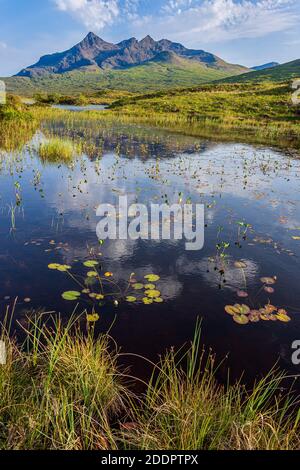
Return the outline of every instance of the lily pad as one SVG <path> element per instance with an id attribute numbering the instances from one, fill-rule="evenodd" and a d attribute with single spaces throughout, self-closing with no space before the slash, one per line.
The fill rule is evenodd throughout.
<path id="1" fill-rule="evenodd" d="M 134 285 L 133 283 L 133 288 L 136 290 L 142 290 L 144 287 L 145 286 L 141 283 L 135 283 Z"/>
<path id="2" fill-rule="evenodd" d="M 145 293 L 147 296 L 148 297 L 153 299 L 155 298 L 159 298 L 161 296 L 161 292 L 157 290 L 146 290 Z"/>
<path id="3" fill-rule="evenodd" d="M 53 263 L 48 265 L 48 268 L 52 270 L 57 270 L 61 272 L 65 272 L 72 268 L 68 265 L 64 265 L 56 263 Z"/>
<path id="4" fill-rule="evenodd" d="M 287 314 L 287 313 L 284 309 L 280 309 L 277 314 L 276 316 L 279 321 L 283 322 L 287 322 L 291 321 L 291 319 Z"/>
<path id="5" fill-rule="evenodd" d="M 99 263 L 97 261 L 93 260 L 88 260 L 90 261 L 87 261 L 83 263 L 85 267 L 92 268 L 98 265 Z"/>
<path id="6" fill-rule="evenodd" d="M 228 305 L 226 306 L 225 307 L 226 314 L 227 313 L 231 315 L 239 314 L 239 310 L 234 306 L 230 305 Z"/>
<path id="7" fill-rule="evenodd" d="M 147 274 L 149 275 L 145 275 L 144 278 L 148 280 L 150 282 L 156 282 L 160 280 L 160 276 L 153 274 Z"/>
<path id="8" fill-rule="evenodd" d="M 87 273 L 87 277 L 91 278 L 93 277 L 97 277 L 98 275 L 99 274 L 95 271 L 90 271 Z"/>
<path id="9" fill-rule="evenodd" d="M 240 315 L 234 315 L 233 318 L 234 321 L 239 324 L 244 325 L 249 323 L 249 320 L 247 315 L 243 315 L 244 314 Z"/>
<path id="10" fill-rule="evenodd" d="M 63 299 L 69 301 L 74 301 L 78 300 L 81 294 L 77 291 L 67 291 L 62 294 Z"/>
<path id="11" fill-rule="evenodd" d="M 234 263 L 234 267 L 241 269 L 243 269 L 247 268 L 247 264 L 245 262 L 241 261 L 237 261 Z"/>
<path id="12" fill-rule="evenodd" d="M 273 294 L 275 291 L 275 289 L 270 286 L 265 286 L 264 289 L 265 292 L 269 294 Z"/>
<path id="13" fill-rule="evenodd" d="M 237 291 L 237 296 L 241 298 L 246 298 L 248 297 L 248 293 L 244 291 L 240 290 Z"/>
<path id="14" fill-rule="evenodd" d="M 126 299 L 127 302 L 131 303 L 136 302 L 137 298 L 133 296 L 127 296 Z"/>
<path id="15" fill-rule="evenodd" d="M 270 285 L 274 285 L 276 282 L 276 278 L 274 277 L 263 277 L 260 279 L 263 284 Z"/>
<path id="16" fill-rule="evenodd" d="M 142 300 L 145 305 L 149 305 L 153 303 L 153 299 L 149 298 L 143 298 Z"/>
<path id="17" fill-rule="evenodd" d="M 48 265 L 48 268 L 52 270 L 57 270 L 60 265 L 56 263 L 52 263 Z"/>
<path id="18" fill-rule="evenodd" d="M 147 290 L 151 290 L 156 289 L 156 288 L 155 284 L 147 284 L 143 287 Z"/>
<path id="19" fill-rule="evenodd" d="M 103 275 L 107 278 L 109 278 L 113 276 L 113 273 L 111 272 L 107 272 Z"/>
<path id="20" fill-rule="evenodd" d="M 155 298 L 153 299 L 155 303 L 163 303 L 163 299 L 159 297 L 157 298 Z"/>

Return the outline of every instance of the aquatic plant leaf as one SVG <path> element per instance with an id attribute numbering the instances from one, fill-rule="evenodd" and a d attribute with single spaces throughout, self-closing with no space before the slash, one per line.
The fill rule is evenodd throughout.
<path id="1" fill-rule="evenodd" d="M 241 261 L 237 261 L 234 263 L 234 267 L 241 269 L 243 269 L 247 268 L 247 264 L 245 262 Z"/>
<path id="2" fill-rule="evenodd" d="M 153 299 L 155 303 L 163 303 L 163 299 L 159 297 L 157 298 L 155 298 Z"/>
<path id="3" fill-rule="evenodd" d="M 264 309 L 265 313 L 270 314 L 271 314 L 277 311 L 277 309 L 274 305 L 270 304 L 266 304 L 268 305 L 265 305 Z"/>
<path id="4" fill-rule="evenodd" d="M 261 320 L 268 321 L 270 320 L 270 314 L 266 313 L 261 313 L 260 316 Z"/>
<path id="5" fill-rule="evenodd" d="M 156 282 L 160 280 L 160 276 L 153 274 L 147 274 L 149 275 L 145 275 L 144 278 L 148 280 L 150 282 Z"/>
<path id="6" fill-rule="evenodd" d="M 287 322 L 291 321 L 291 319 L 288 315 L 283 313 L 278 313 L 281 311 L 279 311 L 276 316 L 279 321 L 283 322 Z"/>
<path id="7" fill-rule="evenodd" d="M 249 322 L 248 316 L 241 314 L 243 315 L 235 315 L 233 316 L 233 320 L 237 323 L 243 325 L 248 324 Z"/>
<path id="8" fill-rule="evenodd" d="M 146 292 L 145 290 L 145 295 L 146 293 L 147 297 L 154 299 L 155 298 L 159 298 L 161 296 L 161 292 L 157 290 L 147 290 Z"/>
<path id="9" fill-rule="evenodd" d="M 147 284 L 143 287 L 147 290 L 151 290 L 156 289 L 156 288 L 155 284 Z"/>
<path id="10" fill-rule="evenodd" d="M 293 236 L 292 239 L 295 240 L 300 240 L 300 236 Z"/>
<path id="11" fill-rule="evenodd" d="M 225 306 L 225 308 L 226 313 L 227 313 L 231 315 L 239 314 L 239 308 L 238 310 L 235 306 L 229 305 Z"/>
<path id="12" fill-rule="evenodd" d="M 149 305 L 153 303 L 153 299 L 149 298 L 143 298 L 142 300 L 145 305 Z"/>
<path id="13" fill-rule="evenodd" d="M 67 265 L 63 265 L 58 263 L 52 263 L 48 265 L 48 268 L 51 270 L 57 270 L 61 272 L 65 272 L 70 269 L 71 269 L 71 266 Z"/>
<path id="14" fill-rule="evenodd" d="M 276 278 L 274 277 L 263 277 L 260 279 L 263 284 L 272 285 L 276 283 Z"/>
<path id="15" fill-rule="evenodd" d="M 61 272 L 67 272 L 70 268 L 71 270 L 71 266 L 67 265 L 58 265 L 60 266 L 56 269 Z"/>
<path id="16" fill-rule="evenodd" d="M 250 313 L 250 309 L 247 305 L 243 304 L 242 305 L 236 304 L 235 303 L 235 307 L 239 309 L 240 314 L 247 315 Z"/>
<path id="17" fill-rule="evenodd" d="M 250 322 L 254 322 L 253 323 L 261 321 L 260 320 L 260 315 L 259 311 L 251 311 L 248 317 Z"/>
<path id="18" fill-rule="evenodd" d="M 132 303 L 137 301 L 137 298 L 133 296 L 127 296 L 126 299 L 127 302 Z"/>
<path id="19" fill-rule="evenodd" d="M 237 296 L 241 298 L 246 298 L 248 297 L 248 293 L 244 291 L 240 290 L 237 291 Z"/>
<path id="20" fill-rule="evenodd" d="M 92 268 L 98 265 L 99 263 L 97 261 L 93 260 L 88 260 L 90 261 L 87 261 L 83 263 L 85 267 Z"/>
<path id="21" fill-rule="evenodd" d="M 56 263 L 52 263 L 48 265 L 48 268 L 52 270 L 57 270 L 59 266 L 60 265 Z"/>
<path id="22" fill-rule="evenodd" d="M 275 289 L 269 286 L 265 286 L 264 289 L 265 292 L 269 294 L 273 294 L 275 291 Z"/>
<path id="23" fill-rule="evenodd" d="M 144 285 L 140 283 L 135 283 L 134 285 L 133 283 L 133 288 L 136 290 L 140 290 L 144 288 Z"/>
<path id="24" fill-rule="evenodd" d="M 99 314 L 95 313 L 91 314 L 87 314 L 87 318 L 86 316 L 88 322 L 93 323 L 97 322 L 100 318 Z"/>
<path id="25" fill-rule="evenodd" d="M 78 300 L 81 294 L 80 292 L 76 291 L 67 291 L 62 294 L 63 299 L 69 301 L 73 301 Z"/>
<path id="26" fill-rule="evenodd" d="M 89 271 L 87 274 L 87 276 L 90 278 L 99 276 L 97 275 L 99 274 L 95 271 Z"/>
<path id="27" fill-rule="evenodd" d="M 286 310 L 284 309 L 279 309 L 276 316 L 279 321 L 283 322 L 287 322 L 291 321 L 291 319 L 288 315 Z"/>

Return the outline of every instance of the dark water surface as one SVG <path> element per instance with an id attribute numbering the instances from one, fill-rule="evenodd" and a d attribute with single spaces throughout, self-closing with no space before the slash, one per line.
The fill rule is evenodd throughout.
<path id="1" fill-rule="evenodd" d="M 286 151 L 243 144 L 216 143 L 137 127 L 102 129 L 99 123 L 90 127 L 84 122 L 79 125 L 48 124 L 19 152 L 0 154 L 0 300 L 1 315 L 17 296 L 15 318 L 22 322 L 28 310 L 41 308 L 62 313 L 67 318 L 77 303 L 62 300 L 61 293 L 79 288 L 66 273 L 48 269 L 49 263 L 60 263 L 72 266 L 72 272 L 80 276 L 87 272 L 82 263 L 94 256 L 101 262 L 102 272 L 111 272 L 116 283 L 124 286 L 133 272 L 137 282 L 145 282 L 144 276 L 151 273 L 161 276 L 157 284 L 164 302 L 145 305 L 141 302 L 131 303 L 121 300 L 117 308 L 111 299 L 96 309 L 101 317 L 95 328 L 105 331 L 114 323 L 111 333 L 123 351 L 142 355 L 154 360 L 170 346 L 180 347 L 192 338 L 197 317 L 202 317 L 202 337 L 205 344 L 212 347 L 220 359 L 229 354 L 227 364 L 235 377 L 245 371 L 245 377 L 250 380 L 269 369 L 278 360 L 281 367 L 293 374 L 299 373 L 299 368 L 291 364 L 291 343 L 300 337 L 300 292 L 299 283 L 300 261 L 300 194 L 299 190 L 300 160 Z M 130 202 L 149 203 L 182 201 L 205 204 L 205 245 L 202 251 L 190 252 L 185 250 L 184 241 L 107 241 L 100 247 L 96 234 L 96 207 L 101 203 L 118 204 L 118 196 L 127 194 Z M 86 141 L 86 151 L 71 166 L 41 162 L 36 150 L 40 141 L 50 134 L 58 134 Z M 244 303 L 257 310 L 269 302 L 288 311 L 290 323 L 267 321 L 238 325 L 224 310 L 224 306 Z M 277 276 L 274 294 L 266 293 L 260 280 L 264 276 Z M 79 300 L 78 313 L 84 309 L 92 310 L 93 300 Z M 226 258 L 219 259 L 216 244 L 231 244 L 225 250 Z M 132 359 L 137 373 L 142 374 L 143 363 Z M 252 225 L 243 240 L 243 228 L 240 223 Z M 239 289 L 248 292 L 249 298 L 238 298 Z M 246 263 L 243 270 L 234 266 L 235 261 Z"/>

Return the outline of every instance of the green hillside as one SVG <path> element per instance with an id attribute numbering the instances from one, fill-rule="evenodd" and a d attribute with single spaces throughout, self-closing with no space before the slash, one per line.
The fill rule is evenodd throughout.
<path id="1" fill-rule="evenodd" d="M 239 75 L 225 79 L 224 81 L 237 83 L 242 82 L 254 82 L 271 81 L 276 82 L 289 80 L 300 77 L 300 59 L 294 61 L 280 65 L 275 67 L 262 70 Z"/>
<path id="2" fill-rule="evenodd" d="M 221 70 L 211 68 L 190 60 L 180 59 L 174 63 L 172 62 L 150 62 L 146 64 L 122 70 L 112 70 L 100 72 L 81 72 L 77 71 L 61 74 L 53 74 L 42 77 L 29 78 L 27 77 L 18 77 L 4 78 L 8 92 L 26 96 L 31 96 L 37 92 L 60 93 L 62 94 L 93 93 L 103 89 L 125 90 L 135 92 L 155 91 L 161 89 L 168 89 L 176 87 L 185 87 L 192 86 L 221 79 L 232 75 L 233 70 L 238 71 L 238 68 L 233 69 Z"/>

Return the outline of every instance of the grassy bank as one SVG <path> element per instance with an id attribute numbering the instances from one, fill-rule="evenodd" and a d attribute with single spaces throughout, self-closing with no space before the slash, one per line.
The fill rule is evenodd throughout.
<path id="1" fill-rule="evenodd" d="M 19 97 L 9 96 L 5 105 L 0 105 L 0 150 L 10 151 L 17 150 L 21 150 L 28 140 L 32 137 L 38 126 L 38 121 L 29 110 L 27 106 L 23 105 Z"/>
<path id="2" fill-rule="evenodd" d="M 278 392 L 284 377 L 272 373 L 256 384 L 253 390 L 247 392 L 241 384 L 220 386 L 215 379 L 215 357 L 203 353 L 200 347 L 200 337 L 198 329 L 194 341 L 185 356 L 181 359 L 172 352 L 166 355 L 156 367 L 156 371 L 144 394 L 137 396 L 132 393 L 127 374 L 116 365 L 123 361 L 111 339 L 105 334 L 96 340 L 90 325 L 87 334 L 80 333 L 84 324 L 83 320 L 73 319 L 64 327 L 59 319 L 42 323 L 41 317 L 31 319 L 24 342 L 21 346 L 3 329 L 2 336 L 7 348 L 7 364 L 0 367 L 0 449 L 103 449 L 172 449 L 176 450 L 209 449 L 299 449 L 299 421 L 300 413 L 290 397 L 280 398 Z"/>
<path id="3" fill-rule="evenodd" d="M 55 110 L 36 108 L 35 115 L 40 119 L 63 119 L 67 122 L 82 120 L 113 121 L 125 123 L 138 123 L 155 126 L 171 131 L 183 133 L 194 136 L 232 141 L 240 141 L 300 148 L 300 125 L 299 110 L 291 102 L 292 91 L 289 83 L 262 83 L 258 84 L 230 84 L 206 85 L 201 87 L 169 91 L 123 98 L 114 102 L 109 110 L 102 113 L 96 112 L 81 113 L 75 116 Z"/>

